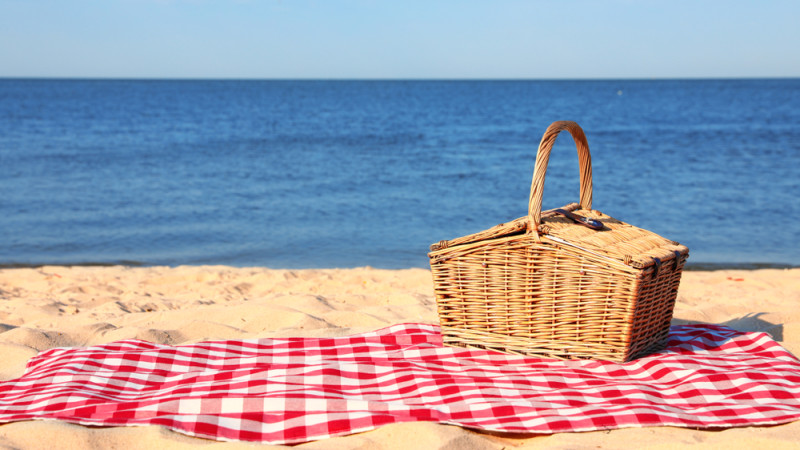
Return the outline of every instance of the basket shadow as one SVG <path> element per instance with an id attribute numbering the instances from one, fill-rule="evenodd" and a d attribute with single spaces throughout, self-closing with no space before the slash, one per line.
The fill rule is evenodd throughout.
<path id="1" fill-rule="evenodd" d="M 768 313 L 760 312 L 758 313 L 750 313 L 744 316 L 716 324 L 729 327 L 735 330 L 743 332 L 764 332 L 770 335 L 774 340 L 779 342 L 783 341 L 783 336 L 784 324 L 774 324 L 759 317 Z M 686 325 L 703 324 L 705 322 L 673 318 L 670 325 Z"/>

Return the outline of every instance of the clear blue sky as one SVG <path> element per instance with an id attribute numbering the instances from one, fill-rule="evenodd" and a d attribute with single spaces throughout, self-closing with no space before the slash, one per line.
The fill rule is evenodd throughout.
<path id="1" fill-rule="evenodd" d="M 569 0 L 553 1 L 491 0 L 117 0 L 0 0 L 0 77 L 267 78 L 650 78 L 699 77 L 800 77 L 800 1 L 742 0 L 713 1 L 657 0 Z"/>

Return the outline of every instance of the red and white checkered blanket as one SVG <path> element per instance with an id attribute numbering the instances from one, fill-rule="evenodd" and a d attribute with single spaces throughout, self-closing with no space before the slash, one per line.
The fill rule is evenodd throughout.
<path id="1" fill-rule="evenodd" d="M 218 341 L 172 347 L 133 339 L 85 348 L 59 348 L 48 350 L 31 359 L 23 377 L 0 383 L 0 423 L 36 419 L 56 419 L 79 424 L 109 426 L 160 424 L 182 433 L 211 439 L 253 441 L 277 444 L 296 443 L 369 430 L 391 422 L 433 421 L 482 430 L 513 432 L 548 433 L 665 425 L 703 428 L 777 424 L 800 419 L 800 361 L 763 333 L 742 333 L 716 325 L 673 326 L 667 350 L 626 364 L 580 360 L 564 361 L 505 355 L 499 353 L 442 346 L 437 325 L 403 324 L 365 334 L 334 338 L 292 338 Z"/>

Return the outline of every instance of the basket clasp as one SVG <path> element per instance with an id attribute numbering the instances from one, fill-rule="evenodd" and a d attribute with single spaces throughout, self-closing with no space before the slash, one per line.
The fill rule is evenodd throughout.
<path id="1" fill-rule="evenodd" d="M 576 223 L 587 227 L 594 230 L 601 230 L 604 228 L 604 224 L 598 220 L 593 219 L 575 214 L 565 209 L 556 209 L 551 212 L 556 213 L 568 218 Z"/>

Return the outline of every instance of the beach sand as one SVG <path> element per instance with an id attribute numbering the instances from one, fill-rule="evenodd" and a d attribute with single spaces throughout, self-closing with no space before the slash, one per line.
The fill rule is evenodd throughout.
<path id="1" fill-rule="evenodd" d="M 86 346 L 133 338 L 174 345 L 206 340 L 288 336 L 333 336 L 369 331 L 393 324 L 407 322 L 438 322 L 430 272 L 422 269 L 380 270 L 370 268 L 311 270 L 279 270 L 214 266 L 192 267 L 50 267 L 0 270 L 0 381 L 20 377 L 28 359 L 48 348 L 66 346 Z M 779 426 L 738 428 L 710 431 L 665 427 L 547 435 L 491 435 L 433 423 L 409 423 L 386 426 L 370 432 L 303 444 L 297 448 L 318 449 L 350 448 L 373 449 L 627 448 L 798 448 L 800 444 L 800 421 Z M 800 355 L 800 269 L 771 270 L 684 272 L 673 324 L 702 322 L 727 325 L 740 331 L 766 331 L 795 355 Z M 225 443 L 193 438 L 158 427 L 95 428 L 48 421 L 0 424 L 0 448 L 128 448 L 267 448 L 272 446 L 240 443 Z"/>

